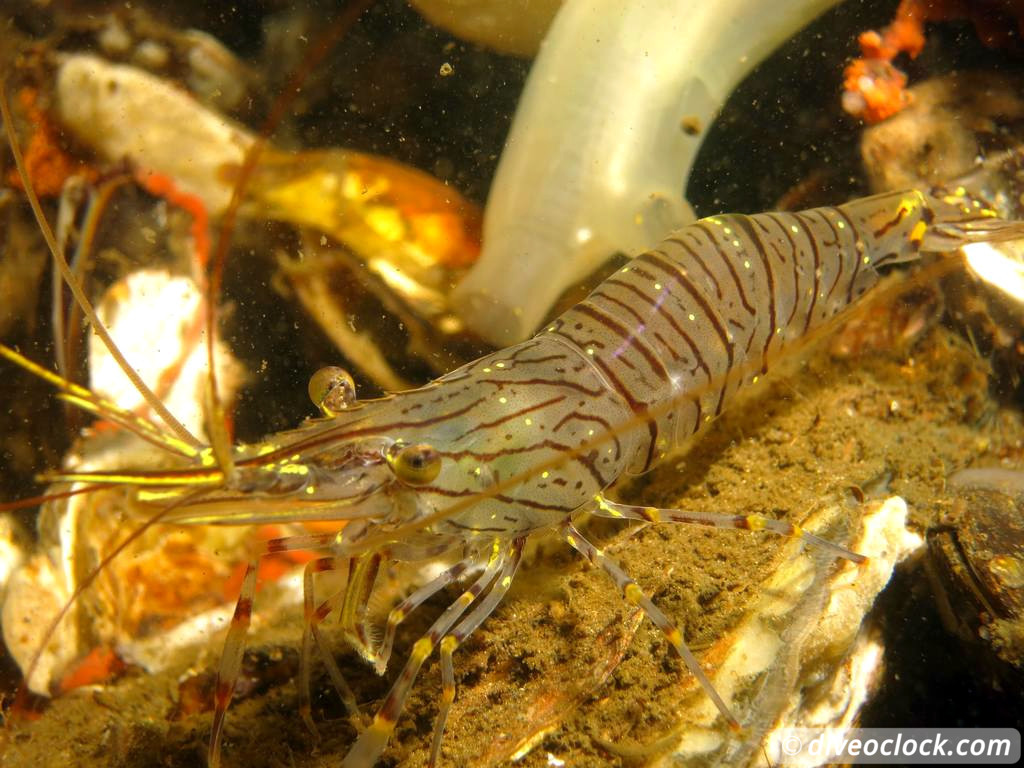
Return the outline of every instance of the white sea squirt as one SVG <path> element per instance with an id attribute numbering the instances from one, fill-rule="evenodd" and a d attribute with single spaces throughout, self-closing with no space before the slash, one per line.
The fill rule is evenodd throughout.
<path id="1" fill-rule="evenodd" d="M 452 304 L 470 329 L 497 346 L 518 342 L 535 330 L 563 289 L 580 280 L 615 252 L 632 253 L 655 244 L 666 234 L 694 219 L 682 192 L 704 131 L 688 136 L 681 121 L 706 128 L 738 82 L 774 48 L 839 0 L 715 0 L 567 0 L 559 11 L 529 75 L 487 202 L 482 258 L 455 291 Z"/>
<path id="2" fill-rule="evenodd" d="M 441 27 L 461 38 L 506 53 L 528 57 L 535 56 L 542 40 L 562 0 L 410 0 L 410 4 L 433 24 Z"/>

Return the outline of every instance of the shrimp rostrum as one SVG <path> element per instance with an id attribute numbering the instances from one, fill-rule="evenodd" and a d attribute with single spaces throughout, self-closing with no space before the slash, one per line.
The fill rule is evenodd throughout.
<path id="1" fill-rule="evenodd" d="M 418 389 L 358 402 L 348 375 L 336 369 L 317 373 L 309 388 L 323 416 L 254 445 L 214 448 L 191 444 L 154 423 L 144 429 L 178 456 L 176 468 L 154 471 L 83 472 L 54 475 L 57 482 L 127 486 L 141 519 L 183 525 L 345 520 L 340 533 L 302 535 L 270 542 L 267 550 L 320 549 L 324 555 L 305 566 L 306 616 L 300 689 L 308 687 L 310 659 L 317 648 L 360 731 L 343 764 L 369 767 L 382 755 L 423 663 L 437 650 L 444 687 L 429 762 L 437 762 L 446 718 L 455 695 L 454 651 L 494 610 L 510 588 L 530 535 L 550 530 L 610 576 L 626 601 L 639 608 L 658 627 L 714 702 L 725 725 L 739 729 L 731 704 L 717 693 L 674 623 L 615 562 L 587 540 L 575 525 L 579 515 L 769 531 L 802 539 L 856 563 L 863 557 L 784 522 L 756 515 L 727 515 L 619 504 L 602 495 L 621 476 L 648 470 L 707 426 L 743 388 L 876 284 L 884 267 L 973 242 L 1024 239 L 1024 224 L 1006 222 L 964 197 L 910 190 L 802 212 L 714 216 L 687 226 L 630 262 L 532 339 L 485 356 Z M 381 673 L 388 665 L 398 625 L 427 599 L 463 579 L 469 584 L 413 646 L 404 666 L 370 722 L 364 723 L 353 695 L 320 637 L 323 620 L 336 613 L 349 642 Z M 219 765 L 224 718 L 239 672 L 256 582 L 256 563 L 249 564 L 220 663 L 209 757 L 211 765 Z M 366 626 L 366 609 L 382 567 L 395 562 L 430 561 L 444 557 L 451 565 L 391 608 L 382 638 Z M 91 411 L 139 424 L 81 388 L 39 368 L 11 349 L 0 347 L 4 358 L 44 375 L 68 398 Z M 313 591 L 314 575 L 327 570 L 347 575 L 346 588 L 319 600 Z M 304 692 L 303 716 L 310 725 L 308 692 Z"/>

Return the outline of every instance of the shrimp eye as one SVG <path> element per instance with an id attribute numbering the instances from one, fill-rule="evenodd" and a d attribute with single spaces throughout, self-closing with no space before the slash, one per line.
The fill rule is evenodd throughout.
<path id="1" fill-rule="evenodd" d="M 440 454 L 428 444 L 403 445 L 396 443 L 387 454 L 387 460 L 396 477 L 402 482 L 408 485 L 417 486 L 426 485 L 436 479 L 441 469 L 442 460 Z"/>
<path id="2" fill-rule="evenodd" d="M 329 417 L 352 406 L 356 401 L 355 383 L 351 375 L 344 369 L 334 366 L 329 366 L 320 369 L 311 377 L 308 386 L 308 392 L 311 399 L 324 415 Z"/>

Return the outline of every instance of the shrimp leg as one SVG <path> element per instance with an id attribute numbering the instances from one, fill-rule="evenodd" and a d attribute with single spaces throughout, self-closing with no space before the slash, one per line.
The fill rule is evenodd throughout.
<path id="1" fill-rule="evenodd" d="M 320 737 L 311 716 L 310 689 L 310 668 L 314 641 L 335 688 L 349 713 L 354 726 L 360 731 L 364 724 L 355 697 L 323 639 L 319 626 L 328 615 L 337 609 L 345 595 L 347 587 L 337 591 L 315 608 L 314 574 L 338 570 L 339 559 L 335 557 L 325 557 L 306 563 L 303 576 L 304 610 L 305 622 L 300 660 L 299 686 L 300 696 L 299 708 L 301 717 L 315 738 Z M 271 540 L 267 547 L 268 554 L 304 549 L 314 549 L 328 545 L 335 538 L 336 533 L 299 535 Z"/>
<path id="2" fill-rule="evenodd" d="M 445 587 L 460 578 L 470 565 L 464 560 L 457 563 L 414 592 L 392 609 L 389 613 L 383 642 L 378 652 L 374 667 L 379 674 L 383 674 L 391 655 L 397 628 L 402 621 L 425 601 Z"/>
<path id="3" fill-rule="evenodd" d="M 489 592 L 476 608 L 442 639 L 439 652 L 442 677 L 442 704 L 435 721 L 431 752 L 428 762 L 428 768 L 434 768 L 438 761 L 443 734 L 450 709 L 455 697 L 455 684 L 453 660 L 453 653 L 465 640 L 491 613 L 508 592 L 520 562 L 525 539 L 520 538 L 513 541 L 510 553 L 499 575 Z"/>
<path id="4" fill-rule="evenodd" d="M 221 744 L 226 713 L 232 699 L 240 672 L 254 603 L 259 561 L 262 557 L 309 546 L 323 545 L 334 539 L 335 534 L 316 534 L 269 540 L 264 551 L 256 555 L 247 565 L 240 592 L 228 630 L 219 664 L 214 696 L 214 710 L 208 754 L 209 768 L 219 768 L 221 761 Z M 322 562 L 332 558 L 323 558 L 307 565 L 304 575 L 304 602 L 307 610 L 303 644 L 302 676 L 304 681 L 303 706 L 308 704 L 308 655 L 311 651 L 310 637 L 317 640 L 322 655 L 326 657 L 317 629 L 312 626 L 313 603 L 312 574 L 315 569 L 326 570 L 330 567 Z M 332 679 L 355 722 L 360 724 L 360 715 L 354 695 L 341 676 L 340 670 L 330 670 L 332 660 L 327 662 Z M 307 710 L 302 717 L 316 737 L 317 733 Z"/>
<path id="5" fill-rule="evenodd" d="M 258 558 L 248 562 L 242 585 L 241 592 L 235 607 L 219 664 L 214 696 L 215 704 L 208 755 L 208 768 L 220 768 L 220 747 L 226 713 L 236 686 L 241 667 L 246 637 L 250 623 L 256 583 Z"/>
<path id="6" fill-rule="evenodd" d="M 339 571 L 339 563 L 345 560 L 333 557 L 319 558 L 306 564 L 303 575 L 304 615 L 304 628 L 301 653 L 299 690 L 300 694 L 300 715 L 315 738 L 319 740 L 319 734 L 311 716 L 310 677 L 311 663 L 314 643 L 336 690 L 346 707 L 357 730 L 362 728 L 363 723 L 354 694 L 325 643 L 319 627 L 323 620 L 336 609 L 345 593 L 345 588 L 338 590 L 318 606 L 315 602 L 314 574 Z"/>
<path id="7" fill-rule="evenodd" d="M 474 584 L 450 605 L 432 625 L 426 634 L 416 642 L 405 666 L 375 716 L 372 725 L 361 733 L 342 762 L 342 768 L 367 768 L 374 765 L 386 746 L 420 669 L 444 635 L 452 628 L 478 596 L 491 587 L 507 560 L 522 544 L 495 539 L 484 571 Z"/>
<path id="8" fill-rule="evenodd" d="M 661 630 L 670 644 L 682 659 L 734 732 L 742 730 L 740 724 L 716 690 L 690 649 L 686 645 L 681 632 L 673 621 L 659 609 L 628 574 L 614 561 L 606 556 L 604 552 L 583 537 L 569 519 L 559 526 L 559 534 L 570 546 L 610 576 L 628 603 L 641 608 L 656 627 Z"/>
<path id="9" fill-rule="evenodd" d="M 676 509 L 661 509 L 656 507 L 623 504 L 611 501 L 600 494 L 596 497 L 597 507 L 591 512 L 598 516 L 616 519 L 629 519 L 652 523 L 667 522 L 701 525 L 720 528 L 731 528 L 752 531 L 765 530 L 789 538 L 798 538 L 834 555 L 858 564 L 866 562 L 867 558 L 806 531 L 799 526 L 784 521 L 776 520 L 755 514 L 747 515 L 727 515 L 698 511 L 687 511 Z"/>

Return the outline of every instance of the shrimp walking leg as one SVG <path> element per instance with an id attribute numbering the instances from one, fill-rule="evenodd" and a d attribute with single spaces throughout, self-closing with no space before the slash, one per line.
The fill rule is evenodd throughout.
<path id="1" fill-rule="evenodd" d="M 385 748 L 422 665 L 431 654 L 441 639 L 459 620 L 470 605 L 494 583 L 507 560 L 522 545 L 509 544 L 501 540 L 494 540 L 485 570 L 472 586 L 451 604 L 432 625 L 426 634 L 417 641 L 404 668 L 379 709 L 370 727 L 359 736 L 342 763 L 342 768 L 367 768 L 375 764 Z"/>
<path id="2" fill-rule="evenodd" d="M 381 563 L 381 555 L 378 551 L 349 559 L 349 574 L 341 609 L 339 622 L 344 635 L 361 656 L 372 663 L 377 659 L 374 645 L 367 631 L 366 610 Z"/>
<path id="3" fill-rule="evenodd" d="M 789 538 L 797 538 L 834 555 L 858 564 L 867 561 L 864 556 L 803 530 L 800 526 L 755 514 L 747 515 L 728 515 L 697 511 L 687 511 L 676 509 L 663 509 L 647 506 L 622 504 L 608 500 L 602 494 L 596 498 L 597 506 L 592 512 L 598 516 L 616 519 L 629 519 L 653 523 L 668 522 L 755 531 L 765 530 Z"/>
<path id="4" fill-rule="evenodd" d="M 378 653 L 378 657 L 375 666 L 378 674 L 383 674 L 391 655 L 397 628 L 402 621 L 424 602 L 439 591 L 459 578 L 465 573 L 469 565 L 468 561 L 460 561 L 415 591 L 391 610 L 388 616 L 384 639 Z"/>
<path id="5" fill-rule="evenodd" d="M 245 639 L 250 623 L 257 576 L 257 560 L 248 562 L 242 585 L 241 592 L 236 605 L 220 660 L 215 690 L 215 704 L 208 755 L 209 768 L 219 768 L 224 721 L 228 706 L 233 695 L 241 667 L 245 644 Z"/>
<path id="6" fill-rule="evenodd" d="M 518 539 L 513 542 L 511 550 L 499 576 L 486 596 L 441 642 L 439 651 L 442 679 L 442 703 L 435 721 L 431 751 L 427 766 L 431 768 L 437 765 L 443 735 L 449 712 L 455 697 L 455 684 L 453 658 L 454 652 L 465 640 L 493 611 L 507 593 L 520 563 L 525 539 Z"/>
<path id="7" fill-rule="evenodd" d="M 308 546 L 312 543 L 323 545 L 335 535 L 317 534 L 270 540 L 265 550 L 248 563 L 220 659 L 214 697 L 214 710 L 208 756 L 210 768 L 217 768 L 221 760 L 221 747 L 225 717 L 239 677 L 254 602 L 258 571 L 258 562 L 261 557 Z M 357 727 L 361 720 L 354 693 L 344 680 L 339 669 L 325 649 L 314 621 L 313 571 L 335 569 L 337 559 L 328 557 L 312 561 L 304 569 L 304 602 L 306 609 L 306 626 L 304 630 L 300 670 L 300 708 L 303 720 L 314 736 L 318 736 L 309 711 L 309 661 L 314 640 L 326 664 L 333 683 Z"/>
<path id="8" fill-rule="evenodd" d="M 559 527 L 561 537 L 574 549 L 610 576 L 628 603 L 640 607 L 656 627 L 662 631 L 666 638 L 690 670 L 731 728 L 735 731 L 740 730 L 741 726 L 715 688 L 686 644 L 681 632 L 672 620 L 658 608 L 636 583 L 621 567 L 585 538 L 569 520 Z"/>
<path id="9" fill-rule="evenodd" d="M 355 696 L 323 640 L 320 624 L 337 606 L 344 594 L 344 589 L 335 591 L 328 599 L 317 605 L 315 598 L 314 577 L 316 573 L 334 572 L 339 570 L 339 559 L 334 557 L 322 557 L 306 564 L 303 575 L 304 627 L 300 660 L 300 679 L 299 683 L 300 703 L 299 708 L 301 717 L 314 737 L 318 739 L 319 735 L 311 715 L 310 677 L 313 649 L 314 644 L 327 669 L 333 684 L 357 728 L 361 727 L 361 718 Z"/>

